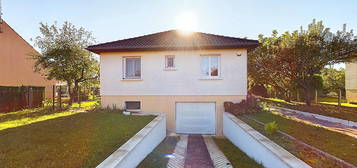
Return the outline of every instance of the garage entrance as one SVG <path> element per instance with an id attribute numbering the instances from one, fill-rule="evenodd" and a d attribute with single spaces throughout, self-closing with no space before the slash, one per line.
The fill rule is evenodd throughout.
<path id="1" fill-rule="evenodd" d="M 176 133 L 193 134 L 215 134 L 216 122 L 216 110 L 215 103 L 176 103 Z"/>

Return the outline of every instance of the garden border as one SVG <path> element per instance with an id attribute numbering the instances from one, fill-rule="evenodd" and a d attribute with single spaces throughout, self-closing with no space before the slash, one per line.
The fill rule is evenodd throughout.
<path id="1" fill-rule="evenodd" d="M 123 167 L 128 168 L 134 168 L 149 154 L 163 141 L 166 136 L 166 115 L 161 114 L 156 117 L 136 134 L 125 143 L 96 167 L 99 168 L 119 168 Z"/>
<path id="2" fill-rule="evenodd" d="M 274 168 L 278 167 L 283 168 L 291 168 L 295 167 L 304 168 L 310 168 L 310 166 L 284 149 L 267 138 L 233 115 L 224 111 L 223 118 L 223 133 L 234 145 L 238 147 L 243 151 L 249 156 L 258 162 L 263 164 L 266 168 Z"/>

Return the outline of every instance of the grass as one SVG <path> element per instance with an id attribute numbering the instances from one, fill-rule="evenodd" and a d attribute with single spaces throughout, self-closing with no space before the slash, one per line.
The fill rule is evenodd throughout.
<path id="1" fill-rule="evenodd" d="M 72 108 L 66 108 L 66 109 L 62 111 L 57 109 L 53 110 L 51 106 L 47 106 L 33 109 L 26 109 L 24 110 L 7 113 L 0 114 L 0 130 L 2 130 L 14 127 L 21 126 L 29 124 L 59 117 L 62 117 L 76 114 L 79 113 L 75 111 L 82 111 L 92 109 L 98 105 L 98 101 L 87 101 L 89 102 L 85 102 L 81 103 L 81 107 L 79 107 L 79 105 L 75 103 L 70 107 Z"/>
<path id="2" fill-rule="evenodd" d="M 333 105 L 337 106 L 338 104 L 338 98 L 334 97 L 319 97 L 318 100 L 319 103 L 324 104 Z M 357 104 L 355 104 L 347 103 L 347 100 L 346 99 L 342 99 L 341 101 L 341 105 L 347 107 L 357 107 Z"/>
<path id="3" fill-rule="evenodd" d="M 346 106 L 341 107 L 333 105 L 324 104 L 318 103 L 320 104 L 311 104 L 311 106 L 307 106 L 305 103 L 299 102 L 287 102 L 283 100 L 279 99 L 271 98 L 267 98 L 262 100 L 270 104 L 274 105 L 288 108 L 302 111 L 307 112 L 323 115 L 342 119 L 353 121 L 357 122 L 357 108 L 353 107 L 344 107 Z"/>
<path id="4" fill-rule="evenodd" d="M 15 168 L 18 167 L 83 167 L 95 167 L 136 133 L 155 117 L 151 116 L 125 116 L 118 111 L 108 110 L 96 110 L 98 111 L 84 112 L 53 119 L 49 119 L 0 131 L 0 159 L 1 167 Z M 31 113 L 36 113 L 36 111 L 31 111 Z M 21 112 L 13 114 L 23 114 Z"/>
<path id="5" fill-rule="evenodd" d="M 149 154 L 137 167 L 138 168 L 166 168 L 169 160 L 168 156 L 167 158 L 166 156 L 173 153 L 176 145 L 179 140 L 179 137 L 177 136 L 169 136 L 165 138 L 163 142 L 159 144 L 159 146 L 154 149 L 154 151 Z"/>
<path id="6" fill-rule="evenodd" d="M 278 123 L 279 130 L 280 130 L 308 144 L 342 159 L 356 166 L 357 166 L 357 162 L 356 158 L 357 154 L 357 139 L 349 136 L 325 129 L 320 127 L 309 125 L 268 112 L 259 112 L 261 113 L 250 114 L 249 116 L 264 123 L 275 121 Z M 335 163 L 329 159 L 317 156 L 315 152 L 297 145 L 296 143 L 278 134 L 270 135 L 266 134 L 263 127 L 252 121 L 242 117 L 239 117 L 244 121 L 263 134 L 272 140 L 298 157 L 314 167 L 336 167 Z"/>
<path id="7" fill-rule="evenodd" d="M 259 164 L 252 159 L 243 152 L 237 147 L 231 143 L 228 139 L 224 138 L 214 138 L 214 140 L 217 145 L 231 163 L 234 168 L 261 168 L 264 166 L 260 164 Z"/>

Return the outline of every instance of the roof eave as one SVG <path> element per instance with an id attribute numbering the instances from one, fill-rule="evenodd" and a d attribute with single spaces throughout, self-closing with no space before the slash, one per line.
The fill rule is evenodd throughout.
<path id="1" fill-rule="evenodd" d="M 142 48 L 107 48 L 91 47 L 85 48 L 88 50 L 97 54 L 99 54 L 105 52 L 125 52 L 144 51 L 173 51 L 192 50 L 196 50 L 215 49 L 236 49 L 245 48 L 251 50 L 257 47 L 258 47 L 259 44 L 248 44 L 244 45 L 240 45 L 224 46 L 215 46 L 195 47 L 168 47 Z"/>

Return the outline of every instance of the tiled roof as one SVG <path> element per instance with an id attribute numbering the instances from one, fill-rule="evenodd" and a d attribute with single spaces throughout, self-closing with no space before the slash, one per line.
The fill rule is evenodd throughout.
<path id="1" fill-rule="evenodd" d="M 243 38 L 239 38 L 216 35 L 198 32 L 193 32 L 189 34 L 184 35 L 177 30 L 171 30 L 169 31 L 161 32 L 142 36 L 121 40 L 93 45 L 86 48 L 90 51 L 97 53 L 105 52 L 122 51 L 152 51 L 175 50 L 188 50 L 211 49 L 223 49 L 246 48 L 255 48 L 259 44 L 257 40 L 251 40 Z"/>

